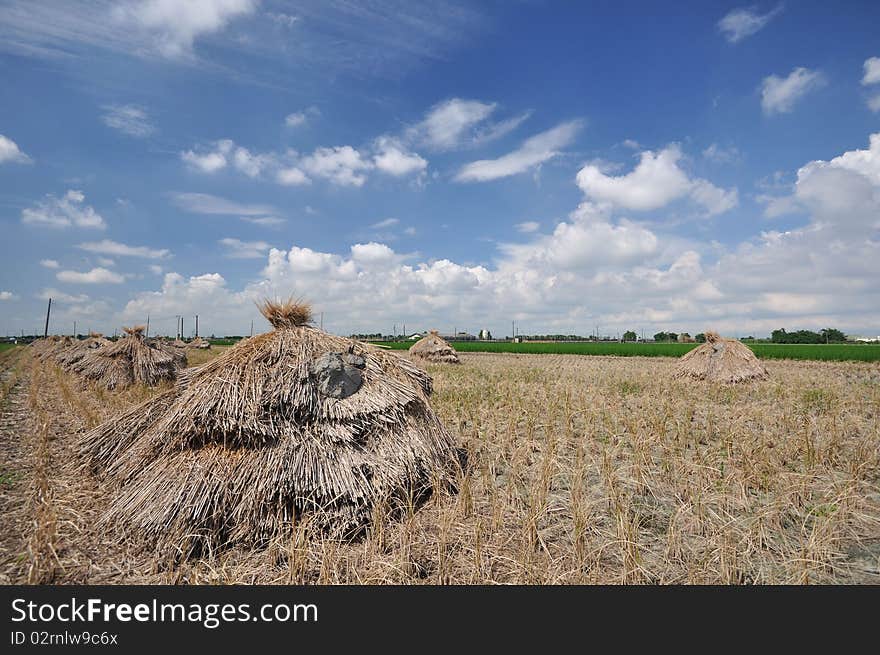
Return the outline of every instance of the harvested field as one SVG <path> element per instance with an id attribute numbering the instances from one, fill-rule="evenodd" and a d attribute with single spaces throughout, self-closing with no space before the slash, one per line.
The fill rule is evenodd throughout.
<path id="1" fill-rule="evenodd" d="M 96 528 L 100 508 L 107 505 L 107 490 L 73 469 L 75 435 L 158 391 L 135 387 L 121 394 L 91 390 L 50 362 L 38 362 L 25 348 L 0 353 L 0 507 L 2 522 L 0 582 L 109 583 L 535 583 L 733 583 L 880 583 L 880 367 L 875 363 L 765 361 L 770 380 L 727 388 L 671 378 L 675 359 L 461 353 L 461 366 L 428 366 L 436 388 L 431 404 L 468 454 L 471 468 L 455 495 L 435 495 L 426 506 L 396 522 L 378 519 L 364 540 L 349 545 L 320 538 L 305 522 L 290 539 L 257 552 L 235 549 L 177 565 L 138 554 L 122 536 Z M 190 354 L 191 366 L 217 356 L 222 347 Z"/>

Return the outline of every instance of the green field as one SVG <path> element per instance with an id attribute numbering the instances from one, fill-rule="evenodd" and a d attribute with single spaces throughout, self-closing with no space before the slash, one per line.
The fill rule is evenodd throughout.
<path id="1" fill-rule="evenodd" d="M 8 343 L 0 343 L 0 352 L 2 352 L 8 349 L 12 348 L 16 346 L 16 344 Z"/>
<path id="2" fill-rule="evenodd" d="M 537 354 L 561 354 L 672 357 L 679 357 L 700 344 L 658 343 L 576 342 L 526 342 L 517 344 L 508 342 L 465 342 L 452 342 L 453 347 L 459 352 L 491 352 Z M 763 344 L 746 344 L 762 359 L 783 359 L 837 361 L 880 361 L 880 345 L 824 344 Z M 407 350 L 413 343 L 409 341 L 403 342 L 382 342 L 381 345 L 397 350 Z"/>

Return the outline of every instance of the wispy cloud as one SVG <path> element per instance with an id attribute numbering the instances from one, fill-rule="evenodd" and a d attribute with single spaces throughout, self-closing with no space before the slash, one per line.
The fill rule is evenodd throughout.
<path id="1" fill-rule="evenodd" d="M 823 86 L 826 82 L 824 75 L 820 72 L 801 67 L 797 67 L 785 79 L 775 75 L 770 75 L 763 80 L 762 87 L 762 109 L 766 115 L 791 112 L 797 102 L 810 92 Z"/>
<path id="2" fill-rule="evenodd" d="M 191 213 L 214 215 L 237 215 L 245 217 L 263 217 L 274 216 L 278 214 L 278 210 L 270 205 L 241 203 L 210 194 L 185 192 L 172 192 L 170 196 L 175 205 Z"/>
<path id="3" fill-rule="evenodd" d="M 560 154 L 560 150 L 572 142 L 582 127 L 582 122 L 576 120 L 563 123 L 553 128 L 529 138 L 517 149 L 497 159 L 471 162 L 462 167 L 454 179 L 460 182 L 477 182 L 493 180 L 525 172 L 547 161 Z"/>
<path id="4" fill-rule="evenodd" d="M 781 4 L 765 14 L 760 14 L 753 8 L 738 8 L 731 11 L 718 22 L 718 29 L 730 43 L 736 43 L 756 33 L 762 29 L 777 15 L 784 9 Z"/>
<path id="5" fill-rule="evenodd" d="M 68 270 L 61 271 L 56 274 L 56 278 L 60 281 L 69 283 L 84 284 L 122 284 L 126 278 L 122 275 L 101 267 L 96 267 L 89 271 L 83 272 Z"/>
<path id="6" fill-rule="evenodd" d="M 266 254 L 271 245 L 262 241 L 245 241 L 235 238 L 223 238 L 218 242 L 226 249 L 226 257 L 240 259 L 262 259 Z"/>
<path id="7" fill-rule="evenodd" d="M 101 117 L 102 121 L 108 126 L 127 135 L 139 138 L 145 138 L 155 133 L 157 129 L 150 120 L 145 108 L 134 105 L 108 105 L 103 107 L 104 113 Z"/>
<path id="8" fill-rule="evenodd" d="M 143 246 L 132 246 L 110 240 L 105 239 L 98 242 L 87 242 L 79 244 L 77 247 L 81 249 L 92 253 L 116 256 L 124 256 L 154 259 L 161 259 L 170 255 L 169 249 L 155 249 Z"/>
<path id="9" fill-rule="evenodd" d="M 399 223 L 399 219 L 395 218 L 387 218 L 371 225 L 370 227 L 374 229 L 383 229 L 391 227 L 396 225 Z"/>

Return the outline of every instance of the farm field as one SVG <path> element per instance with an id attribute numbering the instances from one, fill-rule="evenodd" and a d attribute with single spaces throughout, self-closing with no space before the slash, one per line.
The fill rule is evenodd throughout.
<path id="1" fill-rule="evenodd" d="M 532 354 L 560 354 L 612 356 L 663 357 L 679 357 L 701 344 L 659 343 L 580 342 L 526 342 L 520 343 L 467 341 L 450 342 L 457 351 Z M 828 361 L 860 361 L 873 362 L 880 361 L 880 345 L 830 344 L 747 344 L 760 359 L 782 359 Z M 380 342 L 394 350 L 406 350 L 412 345 L 411 341 L 399 342 Z"/>
<path id="2" fill-rule="evenodd" d="M 77 435 L 162 390 L 136 387 L 121 393 L 96 391 L 53 365 L 32 358 L 27 347 L 0 353 L 0 583 L 441 583 L 464 584 L 672 583 L 723 584 L 816 583 L 880 583 L 880 364 L 851 362 L 767 361 L 770 380 L 737 387 L 719 387 L 670 379 L 674 360 L 667 357 L 581 357 L 547 354 L 463 353 L 461 366 L 428 366 L 435 383 L 432 405 L 468 455 L 469 469 L 458 481 L 458 494 L 437 493 L 420 509 L 395 522 L 380 517 L 364 540 L 349 544 L 322 539 L 303 521 L 291 539 L 258 551 L 234 549 L 179 564 L 157 560 L 126 535 L 97 523 L 111 491 L 77 468 Z M 190 365 L 210 360 L 225 349 L 217 346 L 190 357 Z"/>

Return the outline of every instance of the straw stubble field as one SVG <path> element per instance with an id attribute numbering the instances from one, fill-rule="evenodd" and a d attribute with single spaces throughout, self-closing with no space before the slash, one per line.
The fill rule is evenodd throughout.
<path id="1" fill-rule="evenodd" d="M 461 366 L 428 366 L 436 384 L 432 405 L 468 453 L 469 467 L 455 495 L 436 493 L 425 506 L 391 522 L 379 514 L 365 539 L 348 545 L 322 538 L 303 520 L 290 538 L 259 551 L 227 550 L 177 565 L 141 551 L 134 539 L 95 526 L 110 492 L 75 468 L 77 434 L 156 392 L 137 387 L 122 393 L 94 391 L 49 363 L 38 363 L 22 348 L 0 353 L 0 514 L 3 518 L 0 582 L 109 583 L 853 583 L 880 583 L 880 367 L 874 363 L 767 362 L 771 380 L 732 388 L 672 380 L 673 359 L 463 353 Z M 221 347 L 190 357 L 191 366 L 220 353 Z"/>

